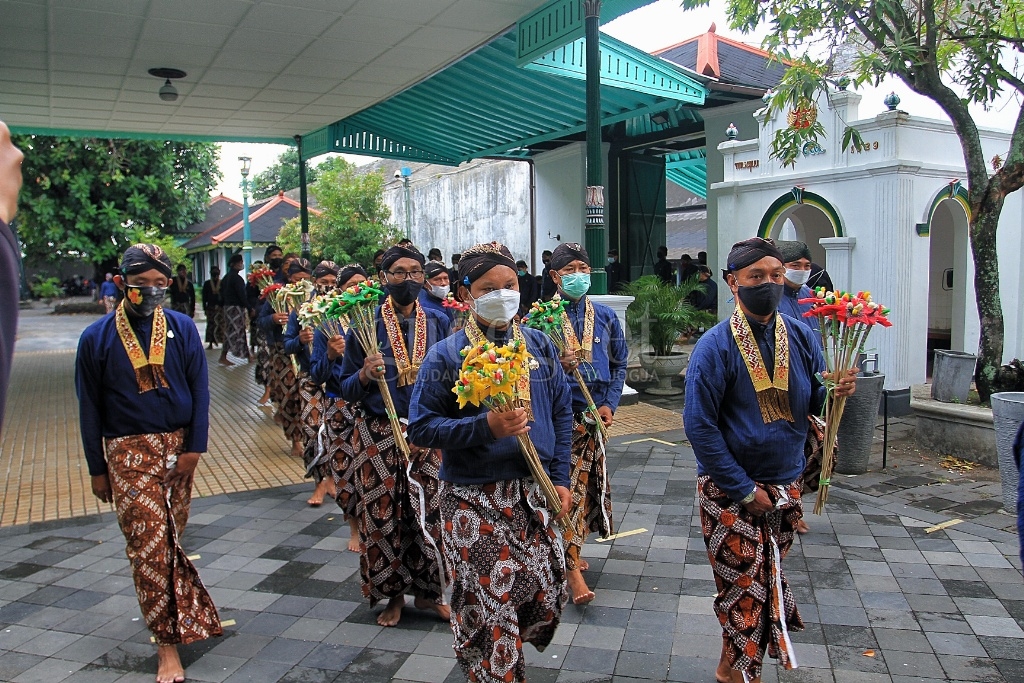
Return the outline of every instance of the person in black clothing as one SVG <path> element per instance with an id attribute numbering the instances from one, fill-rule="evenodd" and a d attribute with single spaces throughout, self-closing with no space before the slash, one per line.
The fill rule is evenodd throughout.
<path id="1" fill-rule="evenodd" d="M 249 303 L 247 285 L 241 274 L 244 264 L 243 255 L 237 253 L 230 259 L 228 273 L 220 283 L 219 294 L 225 325 L 225 338 L 218 363 L 229 367 L 234 364 L 226 357 L 229 352 L 239 358 L 247 360 L 250 356 L 246 337 Z M 206 289 L 204 285 L 204 307 L 206 304 Z"/>
<path id="2" fill-rule="evenodd" d="M 619 252 L 613 248 L 608 251 L 606 270 L 607 276 L 607 288 L 609 293 L 613 293 L 619 290 L 620 287 L 628 282 L 628 278 L 625 276 L 624 267 L 619 260 Z"/>
<path id="3" fill-rule="evenodd" d="M 666 246 L 659 246 L 657 252 L 657 261 L 654 266 L 654 274 L 658 276 L 665 284 L 675 284 L 675 270 L 667 258 L 668 251 Z"/>
<path id="4" fill-rule="evenodd" d="M 172 281 L 169 291 L 172 309 L 194 318 L 196 300 L 195 295 L 194 286 L 192 282 L 188 277 L 186 264 L 180 264 L 177 268 L 177 275 Z"/>
<path id="5" fill-rule="evenodd" d="M 225 333 L 226 323 L 224 319 L 223 307 L 221 295 L 222 282 L 219 266 L 212 266 L 210 270 L 212 276 L 204 284 L 202 292 L 202 304 L 207 323 L 205 338 L 207 344 L 207 348 L 211 349 L 216 345 L 225 343 Z"/>
<path id="6" fill-rule="evenodd" d="M 699 291 L 695 291 L 686 298 L 693 306 L 699 310 L 712 312 L 717 314 L 717 284 L 712 278 L 712 272 L 708 266 L 704 265 L 698 265 L 697 267 L 700 284 L 703 286 L 703 292 Z"/>
<path id="7" fill-rule="evenodd" d="M 806 284 L 812 290 L 822 287 L 829 291 L 834 291 L 834 286 L 827 271 L 821 266 L 812 262 L 811 267 L 811 273 Z"/>
<path id="8" fill-rule="evenodd" d="M 683 254 L 680 260 L 679 267 L 679 282 L 683 283 L 692 278 L 696 277 L 698 274 L 698 267 L 693 263 L 692 258 L 689 254 Z"/>
<path id="9" fill-rule="evenodd" d="M 372 272 L 375 276 L 380 270 L 380 265 L 384 255 L 385 250 L 379 249 L 373 254 L 373 268 Z"/>
<path id="10" fill-rule="evenodd" d="M 7 391 L 16 336 L 19 306 L 19 263 L 20 247 L 8 224 L 13 220 L 17 209 L 17 201 L 22 182 L 21 168 L 23 153 L 12 143 L 9 128 L 0 120 L 0 427 L 2 427 Z"/>
<path id="11" fill-rule="evenodd" d="M 528 264 L 523 260 L 516 261 L 517 271 L 517 276 L 520 294 L 519 316 L 523 316 L 529 311 L 533 303 L 539 299 L 540 295 L 540 289 L 535 276 L 528 271 Z"/>
<path id="12" fill-rule="evenodd" d="M 698 251 L 697 257 L 698 265 L 707 265 L 707 251 Z"/>
<path id="13" fill-rule="evenodd" d="M 542 254 L 543 267 L 541 273 L 541 298 L 546 301 L 550 300 L 556 292 L 556 286 L 551 276 L 549 265 L 552 254 L 551 250 L 544 250 Z"/>

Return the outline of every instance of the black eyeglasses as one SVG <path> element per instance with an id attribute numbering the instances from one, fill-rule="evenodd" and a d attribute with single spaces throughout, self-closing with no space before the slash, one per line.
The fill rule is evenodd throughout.
<path id="1" fill-rule="evenodd" d="M 408 279 L 412 279 L 413 281 L 420 282 L 424 281 L 425 271 L 421 270 L 416 270 L 412 271 L 384 271 L 397 282 L 402 282 Z"/>

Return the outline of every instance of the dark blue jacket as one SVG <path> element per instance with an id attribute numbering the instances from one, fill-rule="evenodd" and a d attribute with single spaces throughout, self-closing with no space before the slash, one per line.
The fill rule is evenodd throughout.
<path id="1" fill-rule="evenodd" d="M 813 294 L 809 288 L 805 285 L 796 290 L 784 285 L 784 291 L 779 303 L 778 310 L 788 316 L 796 319 L 820 336 L 820 320 L 816 317 L 803 317 L 803 314 L 812 308 L 812 304 L 800 304 L 799 299 L 811 298 Z"/>
<path id="2" fill-rule="evenodd" d="M 379 417 L 387 417 L 384 402 L 376 381 L 372 381 L 364 388 L 360 381 L 359 374 L 366 356 L 354 332 L 350 330 L 346 338 L 346 349 L 341 364 L 334 362 L 331 374 L 336 374 L 341 398 L 350 403 L 360 400 L 367 414 Z M 384 324 L 380 317 L 380 306 L 377 310 L 377 337 L 384 360 L 386 381 L 399 418 L 409 415 L 409 403 L 414 387 L 409 385 L 399 388 L 397 384 L 398 372 L 393 353 Z M 450 325 L 448 319 L 430 310 L 424 310 L 426 317 L 427 349 L 450 335 Z M 404 321 L 406 346 L 411 359 L 413 351 L 414 315 Z"/>
<path id="3" fill-rule="evenodd" d="M 783 314 L 789 335 L 790 367 L 788 395 L 794 422 L 779 420 L 766 425 L 763 421 L 752 382 L 726 319 L 704 334 L 696 344 L 685 375 L 684 428 L 698 460 L 698 474 L 707 475 L 735 501 L 741 500 L 753 490 L 755 481 L 765 484 L 790 484 L 799 478 L 805 466 L 804 446 L 808 428 L 807 415 L 820 413 L 825 399 L 825 389 L 814 376 L 826 368 L 820 338 L 806 326 Z M 773 319 L 764 337 L 772 340 L 777 319 Z M 762 356 L 766 355 L 765 338 L 759 338 Z"/>
<path id="4" fill-rule="evenodd" d="M 420 293 L 418 297 L 419 305 L 426 310 L 431 310 L 448 319 L 450 323 L 454 321 L 454 314 L 450 308 L 444 307 L 442 301 L 432 295 L 424 288 Z"/>
<path id="5" fill-rule="evenodd" d="M 107 315 L 86 328 L 79 339 L 75 377 L 79 406 L 82 440 L 90 474 L 96 476 L 107 472 L 103 439 L 132 435 L 166 433 L 185 428 L 184 452 L 205 452 L 207 448 L 209 409 L 209 393 L 207 363 L 202 341 L 194 323 L 187 315 L 163 308 L 168 331 L 164 368 L 169 388 L 157 388 L 140 394 L 134 370 L 116 330 L 115 315 Z M 143 320 L 128 317 L 143 348 L 148 352 L 152 327 L 152 316 Z"/>
<path id="6" fill-rule="evenodd" d="M 529 477 L 530 473 L 515 436 L 495 440 L 487 422 L 487 409 L 470 405 L 460 410 L 453 389 L 462 366 L 461 350 L 470 344 L 466 331 L 460 330 L 447 339 L 431 348 L 420 370 L 410 408 L 408 433 L 411 441 L 421 446 L 443 449 L 440 479 L 459 484 L 482 484 Z M 529 434 L 553 483 L 568 488 L 570 481 L 572 422 L 571 393 L 554 345 L 543 333 L 530 329 L 523 329 L 528 351 L 538 363 L 531 371 L 531 406 L 534 417 Z M 504 344 L 504 338 L 495 340 Z"/>
<path id="7" fill-rule="evenodd" d="M 258 309 L 256 323 L 264 332 L 267 338 L 269 344 L 273 345 L 276 342 L 284 343 L 284 326 L 278 324 L 273 321 L 273 317 L 275 312 L 269 301 L 263 301 Z"/>
<path id="8" fill-rule="evenodd" d="M 625 379 L 629 352 L 621 326 L 615 313 L 610 307 L 592 301 L 594 312 L 594 328 L 593 361 L 581 363 L 579 369 L 597 407 L 608 406 L 613 412 L 617 410 Z M 585 297 L 576 302 L 566 299 L 565 309 L 581 345 L 585 320 Z M 577 413 L 584 411 L 587 405 L 578 383 L 570 376 L 568 380 L 573 393 L 573 410 Z"/>
<path id="9" fill-rule="evenodd" d="M 289 318 L 283 336 L 283 341 L 285 352 L 294 356 L 299 366 L 301 372 L 309 374 L 310 370 L 310 355 L 309 346 L 299 340 L 299 336 L 301 329 L 297 319 L 297 315 L 294 311 L 289 313 Z"/>

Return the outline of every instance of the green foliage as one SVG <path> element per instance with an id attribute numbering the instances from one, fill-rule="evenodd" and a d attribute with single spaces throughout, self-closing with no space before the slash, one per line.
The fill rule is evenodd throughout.
<path id="1" fill-rule="evenodd" d="M 68 259 L 83 260 L 96 265 L 114 262 L 128 245 L 138 241 L 153 241 L 204 218 L 210 191 L 221 177 L 217 167 L 218 150 L 215 144 L 38 136 L 14 136 L 14 143 L 24 151 L 23 171 L 25 180 L 19 199 L 19 231 L 25 246 L 26 260 L 35 263 Z"/>
<path id="2" fill-rule="evenodd" d="M 298 150 L 290 147 L 279 156 L 277 163 L 264 171 L 254 176 L 252 180 L 252 196 L 257 201 L 276 195 L 280 192 L 285 192 L 299 187 Z M 319 174 L 319 167 L 310 167 L 307 162 L 307 184 L 314 184 Z"/>
<path id="3" fill-rule="evenodd" d="M 359 174 L 354 165 L 337 156 L 319 165 L 320 175 L 312 190 L 322 214 L 310 214 L 310 239 L 312 256 L 316 259 L 326 258 L 341 264 L 360 263 L 365 266 L 372 265 L 373 253 L 383 246 L 393 244 L 402 237 L 397 228 L 389 223 L 390 211 L 383 201 L 384 178 L 382 173 Z M 278 237 L 278 242 L 285 251 L 300 251 L 301 242 L 299 220 L 295 219 L 285 224 Z"/>
<path id="4" fill-rule="evenodd" d="M 36 275 L 36 281 L 30 285 L 30 289 L 35 297 L 42 299 L 50 299 L 63 297 L 64 293 L 60 285 L 60 280 L 56 277 L 51 277 L 43 279 Z"/>
<path id="5" fill-rule="evenodd" d="M 664 283 L 657 275 L 646 275 L 628 284 L 624 293 L 635 298 L 626 310 L 626 321 L 635 339 L 639 338 L 643 344 L 650 344 L 656 356 L 666 356 L 671 354 L 673 346 L 679 336 L 696 328 L 712 326 L 718 321 L 713 314 L 697 309 L 686 300 L 688 296 L 702 287 L 696 276 L 685 281 L 679 286 Z"/>

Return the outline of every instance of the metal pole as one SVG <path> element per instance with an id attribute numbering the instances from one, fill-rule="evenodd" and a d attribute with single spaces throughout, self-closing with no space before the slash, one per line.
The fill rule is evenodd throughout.
<path id="1" fill-rule="evenodd" d="M 248 194 L 249 190 L 248 169 L 243 167 L 241 186 L 243 199 L 243 246 L 244 262 L 246 273 L 248 273 L 252 262 L 251 255 L 252 249 L 251 234 L 251 230 L 249 218 L 249 211 Z"/>
<path id="2" fill-rule="evenodd" d="M 403 175 L 404 193 L 405 225 L 405 237 L 411 240 L 411 215 L 410 192 L 410 179 L 408 175 Z"/>
<path id="3" fill-rule="evenodd" d="M 601 0 L 583 0 L 585 16 L 586 113 L 587 188 L 586 197 L 585 236 L 584 243 L 593 264 L 599 264 L 592 269 L 590 294 L 607 294 L 607 275 L 603 267 L 607 250 L 604 217 L 604 187 L 603 183 L 600 74 L 601 67 L 600 46 L 600 18 Z"/>
<path id="4" fill-rule="evenodd" d="M 293 136 L 297 144 L 300 199 L 301 241 L 301 254 L 303 258 L 310 260 L 311 256 L 309 230 L 309 219 L 308 206 L 306 161 L 303 155 L 302 138 L 301 134 Z"/>

